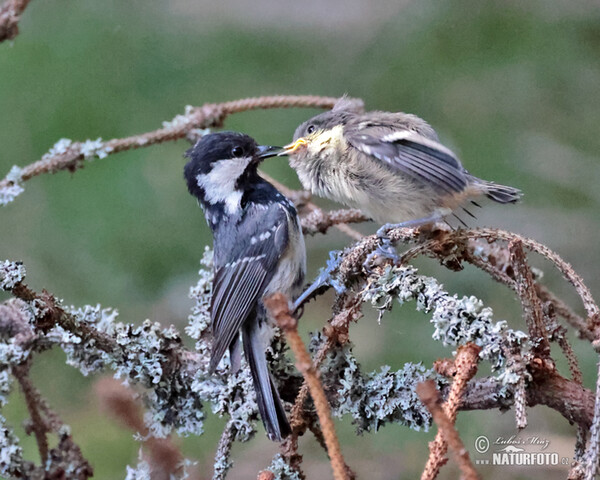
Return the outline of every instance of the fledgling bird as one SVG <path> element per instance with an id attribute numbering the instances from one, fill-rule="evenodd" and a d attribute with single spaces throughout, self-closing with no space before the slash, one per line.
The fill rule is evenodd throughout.
<path id="1" fill-rule="evenodd" d="M 261 298 L 276 292 L 283 292 L 293 301 L 301 291 L 305 275 L 305 245 L 296 209 L 274 186 L 259 176 L 256 168 L 264 158 L 276 155 L 279 147 L 259 146 L 250 136 L 233 132 L 219 132 L 204 136 L 186 154 L 189 160 L 184 169 L 184 176 L 190 193 L 198 199 L 214 237 L 214 277 L 211 304 L 213 343 L 209 368 L 212 374 L 228 348 L 230 352 L 233 370 L 239 369 L 240 353 L 239 335 L 241 331 L 244 353 L 252 375 L 260 414 L 270 440 L 279 441 L 290 433 L 290 427 L 278 393 L 267 367 L 265 352 L 270 343 L 272 329 L 268 324 L 269 320 Z"/>
<path id="2" fill-rule="evenodd" d="M 472 201 L 478 197 L 485 196 L 499 203 L 513 203 L 519 200 L 521 192 L 517 189 L 480 179 L 468 173 L 452 151 L 440 144 L 436 133 L 428 123 L 412 114 L 377 111 L 364 112 L 361 103 L 342 97 L 332 110 L 318 115 L 301 124 L 296 130 L 293 143 L 286 146 L 280 155 L 290 154 L 290 165 L 295 169 L 304 188 L 315 194 L 358 209 L 379 223 L 403 223 L 416 226 L 440 220 L 460 207 L 468 200 Z"/>

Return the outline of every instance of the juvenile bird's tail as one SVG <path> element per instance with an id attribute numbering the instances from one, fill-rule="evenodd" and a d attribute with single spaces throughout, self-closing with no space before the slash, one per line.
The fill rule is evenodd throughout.
<path id="1" fill-rule="evenodd" d="M 264 341 L 262 341 L 257 321 L 247 321 L 243 328 L 243 346 L 246 358 L 252 374 L 259 412 L 266 430 L 269 438 L 274 441 L 280 441 L 291 433 L 291 428 L 288 421 L 278 393 L 272 380 L 269 372 L 267 366 Z"/>
<path id="2" fill-rule="evenodd" d="M 471 176 L 469 176 L 469 183 L 476 186 L 481 189 L 482 194 L 495 201 L 502 204 L 515 203 L 521 199 L 522 195 L 521 191 L 515 188 L 498 184 Z"/>

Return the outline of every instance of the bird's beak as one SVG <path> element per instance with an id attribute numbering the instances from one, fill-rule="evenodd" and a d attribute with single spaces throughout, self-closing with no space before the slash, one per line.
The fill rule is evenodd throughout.
<path id="1" fill-rule="evenodd" d="M 304 139 L 306 138 L 301 137 L 294 142 L 283 147 L 282 151 L 277 154 L 278 156 L 282 156 L 287 155 L 294 153 L 299 149 L 304 147 L 309 143 Z"/>
<path id="2" fill-rule="evenodd" d="M 283 150 L 282 147 L 272 146 L 268 146 L 260 145 L 257 149 L 258 153 L 257 157 L 261 159 L 263 159 L 279 155 Z"/>

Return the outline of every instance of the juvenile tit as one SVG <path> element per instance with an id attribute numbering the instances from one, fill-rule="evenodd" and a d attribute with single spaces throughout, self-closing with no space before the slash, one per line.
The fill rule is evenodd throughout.
<path id="1" fill-rule="evenodd" d="M 305 275 L 305 245 L 297 213 L 293 205 L 273 186 L 258 175 L 257 168 L 262 159 L 275 155 L 280 149 L 276 147 L 258 146 L 254 139 L 241 133 L 222 132 L 205 135 L 186 154 L 189 160 L 184 169 L 184 176 L 190 193 L 198 199 L 214 238 L 214 277 L 211 304 L 213 343 L 209 368 L 213 373 L 226 350 L 230 351 L 234 371 L 240 367 L 240 331 L 244 353 L 252 375 L 260 414 L 269 438 L 277 442 L 289 434 L 291 430 L 277 390 L 268 370 L 265 353 L 272 337 L 272 329 L 261 298 L 276 292 L 283 292 L 293 301 L 301 291 Z"/>
<path id="2" fill-rule="evenodd" d="M 332 110 L 318 115 L 303 123 L 296 130 L 293 143 L 285 147 L 282 154 L 290 154 L 290 165 L 295 169 L 304 188 L 315 194 L 358 209 L 379 223 L 400 223 L 419 225 L 442 219 L 469 200 L 484 196 L 500 203 L 513 203 L 519 200 L 521 192 L 514 188 L 483 180 L 469 174 L 452 151 L 440 144 L 436 133 L 428 123 L 413 114 L 376 111 L 364 112 L 360 103 L 342 97 Z"/>

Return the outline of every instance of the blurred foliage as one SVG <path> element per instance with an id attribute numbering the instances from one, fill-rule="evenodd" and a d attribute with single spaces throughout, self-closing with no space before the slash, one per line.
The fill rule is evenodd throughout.
<path id="1" fill-rule="evenodd" d="M 600 10 L 591 2 L 479 2 L 471 0 L 382 3 L 371 8 L 356 2 L 306 3 L 304 10 L 262 0 L 249 12 L 242 2 L 231 3 L 231 15 L 206 2 L 54 0 L 32 3 L 24 15 L 16 41 L 0 45 L 0 175 L 40 158 L 59 138 L 84 139 L 120 137 L 158 128 L 186 106 L 273 93 L 339 95 L 346 93 L 364 99 L 368 108 L 413 112 L 428 120 L 475 175 L 517 186 L 525 192 L 525 203 L 515 208 L 489 206 L 475 223 L 498 226 L 532 236 L 559 252 L 582 274 L 598 298 L 600 282 L 597 272 L 600 197 L 598 193 L 600 138 Z M 202 214 L 182 183 L 183 152 L 189 147 L 184 141 L 98 159 L 76 173 L 40 177 L 27 182 L 25 194 L 0 211 L 0 257 L 25 261 L 30 285 L 37 290 L 46 288 L 71 304 L 97 303 L 118 308 L 124 321 L 138 322 L 146 318 L 183 326 L 188 312 L 187 288 L 194 282 L 204 244 L 211 242 Z M 34 379 L 72 429 L 100 478 L 122 478 L 125 463 L 135 464 L 137 445 L 128 433 L 103 418 L 90 396 L 90 380 L 64 365 L 61 352 L 49 352 L 35 363 Z M 379 327 L 371 314 L 354 327 L 357 358 L 364 358 L 365 368 L 420 360 L 427 364 L 444 353 L 430 338 L 432 330 L 425 317 L 406 308 L 393 311 Z M 342 444 L 353 468 L 373 478 L 414 478 L 421 471 L 433 433 L 416 433 L 394 425 L 375 435 L 356 437 L 351 425 L 342 425 Z M 520 326 L 520 313 L 512 295 L 472 269 L 455 275 L 426 260 L 418 262 L 424 273 L 441 279 L 452 292 L 477 295 L 494 308 L 497 316 Z M 297 124 L 315 112 L 295 110 L 244 113 L 229 119 L 226 127 L 249 133 L 263 143 L 282 144 L 288 142 Z M 458 424 L 468 446 L 478 434 L 512 434 L 515 422 L 510 414 L 498 418 L 496 412 L 461 413 Z M 266 440 L 236 447 L 237 465 L 230 478 L 247 478 L 268 464 L 277 447 Z M 571 455 L 574 430 L 554 414 L 535 410 L 532 425 Z M 215 419 L 204 437 L 184 440 L 184 453 L 201 461 L 201 470 L 208 470 L 223 420 Z M 336 233 L 307 241 L 313 274 L 331 250 L 349 242 Z M 327 460 L 312 440 L 304 439 L 303 446 L 309 479 L 328 474 Z M 302 325 L 305 331 L 318 329 L 327 315 L 327 297 L 308 308 Z M 564 281 L 541 262 L 549 286 L 579 309 L 579 304 Z M 594 356 L 585 344 L 576 344 L 588 387 L 595 381 Z M 272 160 L 264 169 L 290 186 L 299 185 L 288 165 Z M 559 478 L 565 474 L 559 467 L 549 472 L 515 471 L 514 478 Z M 16 394 L 6 413 L 16 423 L 26 415 L 20 395 Z M 507 472 L 485 471 L 486 478 L 506 478 Z M 36 454 L 31 438 L 24 443 L 33 458 Z"/>

